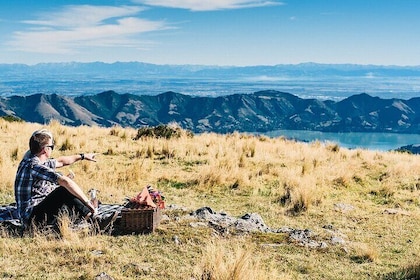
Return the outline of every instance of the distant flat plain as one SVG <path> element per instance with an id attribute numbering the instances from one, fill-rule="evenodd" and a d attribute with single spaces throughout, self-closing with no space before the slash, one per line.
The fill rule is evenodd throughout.
<path id="1" fill-rule="evenodd" d="M 43 94 L 78 95 L 92 95 L 111 90 L 121 94 L 155 95 L 169 91 L 195 96 L 210 96 L 214 97 L 235 94 L 248 94 L 264 90 L 276 90 L 290 93 L 301 98 L 312 98 L 337 101 L 356 94 L 364 93 L 386 99 L 395 98 L 406 100 L 415 97 L 420 97 L 420 77 L 373 77 L 369 76 L 357 77 L 334 77 L 328 78 L 304 77 L 285 77 L 251 76 L 234 78 L 230 77 L 225 79 L 219 76 L 213 78 L 193 77 L 183 78 L 153 77 L 121 78 L 109 76 L 66 76 L 61 77 L 38 77 L 34 80 L 24 76 L 7 77 L 0 80 L 0 96 Z"/>

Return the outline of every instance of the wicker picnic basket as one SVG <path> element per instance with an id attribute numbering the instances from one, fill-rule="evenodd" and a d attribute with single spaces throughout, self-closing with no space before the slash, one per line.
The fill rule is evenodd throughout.
<path id="1" fill-rule="evenodd" d="M 152 233 L 158 226 L 160 222 L 162 216 L 161 209 L 158 207 L 154 208 L 135 209 L 127 208 L 122 208 L 121 213 L 120 232 L 127 234 L 132 234 L 134 233 L 139 234 L 143 234 Z"/>

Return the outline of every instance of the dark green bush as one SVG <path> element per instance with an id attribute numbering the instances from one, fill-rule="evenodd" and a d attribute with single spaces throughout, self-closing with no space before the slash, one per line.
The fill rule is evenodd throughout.
<path id="1" fill-rule="evenodd" d="M 20 118 L 12 115 L 8 115 L 4 116 L 1 116 L 1 118 L 9 122 L 22 122 L 24 121 Z"/>
<path id="2" fill-rule="evenodd" d="M 193 136 L 192 132 L 186 131 L 179 127 L 172 126 L 166 125 L 157 125 L 159 126 L 151 127 L 143 127 L 139 129 L 138 128 L 137 134 L 134 140 L 137 140 L 141 138 L 149 138 L 147 137 L 156 138 L 164 138 L 168 139 L 175 138 L 180 138 L 183 134 L 184 133 L 188 135 L 186 136 Z"/>

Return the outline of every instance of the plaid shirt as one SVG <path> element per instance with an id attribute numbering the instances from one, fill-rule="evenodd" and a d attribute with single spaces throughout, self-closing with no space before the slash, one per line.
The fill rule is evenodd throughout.
<path id="1" fill-rule="evenodd" d="M 16 202 L 19 215 L 22 222 L 28 222 L 30 216 L 32 212 L 33 207 L 40 203 L 58 184 L 58 179 L 61 175 L 55 171 L 56 163 L 56 159 L 48 159 L 46 162 L 42 163 L 38 157 L 29 153 L 27 153 L 22 160 L 19 165 L 16 176 L 14 189 Z M 46 182 L 48 185 L 50 181 L 54 187 L 45 187 Z"/>

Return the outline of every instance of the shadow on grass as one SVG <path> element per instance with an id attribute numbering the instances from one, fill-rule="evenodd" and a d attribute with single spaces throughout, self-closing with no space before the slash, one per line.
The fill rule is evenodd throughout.
<path id="1" fill-rule="evenodd" d="M 420 263 L 418 263 L 413 265 L 405 267 L 390 273 L 384 275 L 381 279 L 384 280 L 416 280 L 420 279 Z"/>

